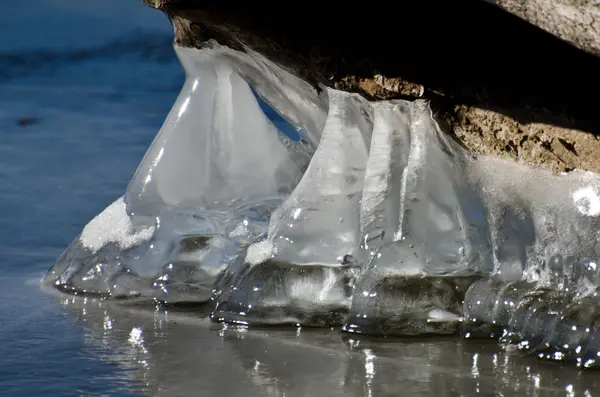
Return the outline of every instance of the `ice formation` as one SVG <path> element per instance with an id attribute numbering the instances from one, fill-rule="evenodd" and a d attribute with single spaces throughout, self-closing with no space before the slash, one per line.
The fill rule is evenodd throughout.
<path id="1" fill-rule="evenodd" d="M 134 247 L 150 239 L 154 233 L 156 227 L 152 226 L 145 227 L 140 230 L 134 230 L 133 224 L 126 212 L 126 206 L 123 198 L 119 198 L 101 213 L 90 221 L 85 227 L 82 232 L 80 238 L 82 245 L 93 253 L 99 250 L 106 245 L 111 242 L 118 244 L 120 250 L 125 250 Z"/>
<path id="2" fill-rule="evenodd" d="M 213 305 L 212 320 L 248 324 L 340 325 L 347 332 L 383 335 L 411 335 L 459 332 L 461 323 L 467 335 L 496 334 L 512 347 L 552 360 L 572 360 L 585 367 L 594 366 L 600 347 L 600 313 L 597 294 L 600 253 L 600 175 L 578 171 L 559 176 L 514 162 L 469 154 L 438 128 L 426 101 L 368 101 L 358 95 L 325 88 L 320 92 L 252 51 L 238 52 L 212 43 L 202 50 L 175 47 L 188 77 L 173 108 L 132 179 L 124 195 L 88 224 L 48 273 L 46 281 L 67 292 L 99 295 L 106 298 Z M 298 129 L 300 139 L 288 137 L 265 115 L 255 93 Z"/>

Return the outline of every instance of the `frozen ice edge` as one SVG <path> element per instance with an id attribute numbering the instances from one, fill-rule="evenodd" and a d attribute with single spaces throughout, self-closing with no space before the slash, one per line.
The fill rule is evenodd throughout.
<path id="1" fill-rule="evenodd" d="M 491 157 L 478 157 L 466 152 L 440 131 L 426 102 L 386 101 L 371 103 L 357 95 L 326 88 L 319 95 L 311 86 L 249 49 L 246 54 L 212 43 L 202 50 L 175 47 L 188 76 L 181 94 L 131 182 L 125 194 L 85 227 L 79 239 L 88 256 L 98 254 L 112 242 L 120 248 L 117 267 L 131 262 L 131 270 L 144 275 L 154 285 L 144 293 L 169 295 L 167 281 L 178 280 L 162 266 L 173 261 L 192 263 L 208 278 L 221 274 L 226 260 L 232 273 L 240 272 L 239 260 L 256 267 L 272 259 L 302 266 L 322 266 L 338 269 L 359 266 L 351 310 L 354 315 L 372 316 L 373 307 L 382 303 L 379 282 L 388 277 L 462 277 L 486 275 L 505 283 L 524 281 L 536 288 L 545 287 L 570 294 L 574 301 L 595 295 L 598 284 L 600 177 L 590 172 L 576 171 L 557 177 L 549 171 Z M 239 146 L 236 158 L 244 159 L 246 149 L 268 152 L 271 162 L 258 160 L 265 155 L 250 157 L 257 171 L 279 166 L 279 171 L 257 180 L 266 197 L 254 193 L 240 202 L 235 196 L 203 196 L 213 185 L 194 191 L 193 183 L 169 184 L 167 192 L 159 186 L 185 172 L 191 179 L 207 165 L 216 173 L 224 172 L 239 184 L 237 177 L 245 165 L 227 160 L 227 144 L 236 145 L 225 133 L 242 129 L 235 124 L 238 117 L 244 117 L 242 127 L 253 131 L 245 146 Z M 261 119 L 242 81 L 251 85 L 261 97 L 289 121 L 308 132 L 306 139 L 317 148 L 304 174 L 285 165 L 293 162 L 278 140 L 270 139 L 277 134 L 269 122 Z M 210 160 L 206 162 L 186 145 L 178 145 L 184 157 L 200 157 L 200 163 L 188 163 L 170 160 L 171 166 L 160 165 L 181 135 L 190 132 L 206 120 L 200 129 L 210 131 L 197 147 L 223 151 L 225 157 L 210 157 L 213 152 L 204 152 Z M 228 208 L 265 200 L 267 196 L 280 198 L 267 224 L 249 222 L 247 217 L 229 229 Z M 307 289 L 303 308 L 341 296 L 333 273 L 327 271 L 324 283 Z M 211 242 L 190 253 L 173 255 L 173 236 L 179 239 L 191 234 L 213 236 Z M 457 309 L 424 301 L 410 303 L 430 316 L 428 321 L 457 320 Z M 100 277 L 110 286 L 114 277 L 73 262 L 57 279 L 69 281 L 61 276 L 87 272 L 82 281 Z M 391 317 L 409 308 L 389 297 Z M 187 221 L 198 214 L 209 221 L 206 225 Z M 288 294 L 298 300 L 298 290 L 294 282 Z M 253 146 L 256 141 L 268 143 L 268 150 Z M 480 302 L 486 296 L 472 295 L 468 298 Z M 187 201 L 181 201 L 178 189 L 182 189 Z M 223 229 L 230 233 L 216 238 Z M 286 305 L 285 297 L 277 304 Z"/>

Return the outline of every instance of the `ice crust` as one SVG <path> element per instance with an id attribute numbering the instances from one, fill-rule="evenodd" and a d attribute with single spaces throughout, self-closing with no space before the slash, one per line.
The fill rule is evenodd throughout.
<path id="1" fill-rule="evenodd" d="M 126 206 L 122 197 L 120 197 L 86 225 L 81 234 L 80 239 L 84 247 L 94 253 L 110 242 L 117 243 L 122 251 L 138 245 L 150 239 L 154 233 L 155 227 L 151 226 L 142 229 L 138 231 L 134 230 L 133 224 L 126 212 Z"/>
<path id="2" fill-rule="evenodd" d="M 245 54 L 211 43 L 203 50 L 175 47 L 188 76 L 177 101 L 121 198 L 92 220 L 51 269 L 46 280 L 66 291 L 172 302 L 215 302 L 214 320 L 241 323 L 287 323 L 313 325 L 343 325 L 346 331 L 380 334 L 454 333 L 463 318 L 474 327 L 489 324 L 502 328 L 520 343 L 533 332 L 540 342 L 554 347 L 566 334 L 557 315 L 547 330 L 543 319 L 531 325 L 532 293 L 542 291 L 556 302 L 535 313 L 594 310 L 600 259 L 600 176 L 581 170 L 558 176 L 548 171 L 494 157 L 477 157 L 463 149 L 440 130 L 426 101 L 369 101 L 357 95 L 323 87 L 321 93 L 249 49 Z M 263 113 L 252 90 L 303 133 L 300 140 L 289 140 Z M 511 291 L 513 304 L 509 311 L 500 296 Z M 600 332 L 599 323 L 587 328 Z"/>

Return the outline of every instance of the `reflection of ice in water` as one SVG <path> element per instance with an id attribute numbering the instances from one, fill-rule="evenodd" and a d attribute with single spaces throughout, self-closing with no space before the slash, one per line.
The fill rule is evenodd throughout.
<path id="1" fill-rule="evenodd" d="M 120 373 L 132 380 L 148 395 L 193 395 L 202 389 L 202 396 L 368 396 L 400 395 L 421 396 L 445 396 L 449 390 L 466 396 L 482 393 L 525 396 L 563 396 L 569 384 L 576 395 L 587 395 L 597 387 L 598 379 L 595 373 L 557 366 L 550 366 L 530 360 L 525 363 L 517 356 L 503 353 L 492 344 L 465 343 L 455 338 L 430 339 L 423 343 L 357 338 L 343 342 L 338 333 L 325 330 L 312 330 L 303 328 L 299 332 L 273 329 L 237 330 L 232 326 L 217 333 L 195 316 L 184 316 L 172 312 L 132 310 L 116 305 L 109 305 L 88 299 L 87 304 L 82 304 L 83 299 L 70 300 L 63 305 L 73 318 L 85 321 L 86 342 L 95 356 L 124 369 Z M 147 352 L 143 353 L 129 343 L 132 329 L 141 330 Z M 112 329 L 105 331 L 106 316 L 113 319 Z"/>
<path id="2" fill-rule="evenodd" d="M 508 293 L 518 304 L 535 287 L 544 287 L 562 311 L 572 298 L 576 314 L 593 305 L 584 302 L 596 293 L 600 255 L 600 178 L 595 174 L 577 171 L 561 176 L 497 158 L 472 156 L 440 131 L 426 102 L 388 101 L 372 103 L 357 95 L 327 89 L 320 93 L 253 52 L 241 53 L 212 44 L 203 50 L 176 49 L 189 76 L 178 99 L 123 195 L 87 226 L 50 271 L 48 280 L 65 290 L 119 297 L 153 298 L 174 302 L 207 301 L 217 289 L 221 320 L 245 318 L 244 322 L 294 322 L 326 325 L 347 322 L 347 330 L 378 333 L 453 332 L 462 312 L 461 301 L 474 314 L 483 301 L 489 321 L 513 322 L 518 331 L 524 322 L 492 297 Z M 248 83 L 301 133 L 293 139 L 286 138 L 265 115 Z M 471 284 L 481 277 L 493 279 L 489 288 Z M 529 327 L 548 336 L 553 332 L 542 324 Z M 567 297 L 557 298 L 551 291 L 564 292 Z"/>

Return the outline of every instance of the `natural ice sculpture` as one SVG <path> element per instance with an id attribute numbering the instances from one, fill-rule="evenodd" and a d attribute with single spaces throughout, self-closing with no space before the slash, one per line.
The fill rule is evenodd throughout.
<path id="1" fill-rule="evenodd" d="M 373 132 L 367 165 L 360 209 L 360 223 L 362 255 L 367 255 L 360 258 L 365 262 L 369 262 L 383 241 L 392 241 L 399 228 L 401 205 L 401 193 L 402 183 L 408 160 L 410 142 L 410 115 L 411 103 L 398 102 L 382 102 L 373 104 L 374 119 L 373 124 Z"/>
<path id="2" fill-rule="evenodd" d="M 576 171 L 563 176 L 554 176 L 549 171 L 526 168 L 514 163 L 489 158 L 477 163 L 478 167 L 472 169 L 472 176 L 482 187 L 481 194 L 487 205 L 494 259 L 494 270 L 490 280 L 481 280 L 471 286 L 465 297 L 463 312 L 468 333 L 474 335 L 483 333 L 503 334 L 504 341 L 525 352 L 532 353 L 542 358 L 560 361 L 574 361 L 580 366 L 595 367 L 600 344 L 597 335 L 600 325 L 596 320 L 600 307 L 597 291 L 599 285 L 598 272 L 600 219 L 594 210 L 600 189 L 600 178 L 593 173 Z"/>
<path id="3" fill-rule="evenodd" d="M 272 322 L 311 323 L 320 319 L 302 321 L 303 316 L 308 314 L 314 318 L 312 311 L 341 310 L 349 304 L 349 292 L 346 286 L 348 276 L 345 266 L 358 247 L 360 235 L 358 214 L 372 128 L 369 104 L 358 95 L 329 90 L 329 114 L 326 120 L 319 145 L 306 172 L 296 188 L 272 215 L 267 239 L 250 246 L 246 259 L 247 267 L 243 276 L 231 286 L 231 290 L 221 298 L 214 315 L 217 319 L 241 322 L 248 322 L 250 318 L 259 318 L 261 322 Z"/>
<path id="4" fill-rule="evenodd" d="M 382 327 L 394 333 L 411 334 L 442 332 L 447 322 L 456 323 L 460 314 L 462 298 L 472 276 L 490 273 L 492 269 L 490 257 L 485 207 L 474 186 L 469 185 L 466 172 L 470 159 L 456 144 L 443 135 L 433 120 L 425 103 L 416 102 L 401 110 L 408 121 L 405 126 L 408 144 L 395 146 L 394 151 L 406 153 L 402 157 L 407 159 L 404 167 L 389 168 L 388 175 L 402 174 L 402 179 L 396 178 L 395 197 L 388 198 L 400 211 L 389 211 L 388 221 L 396 221 L 396 228 L 375 253 L 357 283 L 352 308 L 345 329 L 352 332 L 380 333 Z M 455 332 L 456 326 L 450 325 L 447 332 Z"/>
<path id="5" fill-rule="evenodd" d="M 151 146 L 130 183 L 125 196 L 129 212 L 133 217 L 144 216 L 156 217 L 164 207 L 172 207 L 192 209 L 228 206 L 234 201 L 244 202 L 248 200 L 285 194 L 291 191 L 301 174 L 302 165 L 290 161 L 290 150 L 286 147 L 294 144 L 290 141 L 286 141 L 261 111 L 249 86 L 226 62 L 195 65 L 195 77 L 187 79 L 178 102 L 167 118 L 165 125 Z"/>
<path id="6" fill-rule="evenodd" d="M 306 172 L 294 191 L 281 205 L 273 215 L 270 223 L 268 241 L 272 246 L 271 250 L 278 260 L 310 265 L 315 264 L 334 266 L 341 264 L 345 255 L 353 254 L 359 243 L 359 220 L 357 214 L 359 210 L 372 127 L 367 102 L 357 95 L 329 90 L 328 94 L 329 98 L 329 114 L 324 126 L 319 145 Z M 247 260 L 252 264 L 260 262 L 260 258 L 254 258 L 256 250 L 250 250 Z M 259 250 L 266 247 L 265 242 L 260 242 Z"/>
<path id="7" fill-rule="evenodd" d="M 182 92 L 123 196 L 90 222 L 49 272 L 46 281 L 64 291 L 100 295 L 107 298 L 152 299 L 171 303 L 212 302 L 214 320 L 246 324 L 289 323 L 304 325 L 343 325 L 344 331 L 383 335 L 393 334 L 454 333 L 462 323 L 470 336 L 492 334 L 523 351 L 554 360 L 572 360 L 585 367 L 594 366 L 600 349 L 600 313 L 598 297 L 600 252 L 600 175 L 577 171 L 558 176 L 514 162 L 469 154 L 438 128 L 426 101 L 392 101 L 370 102 L 357 95 L 329 89 L 317 90 L 252 51 L 240 52 L 210 43 L 202 50 L 175 48 L 188 75 Z M 279 131 L 261 110 L 254 92 L 300 131 L 300 140 L 291 140 Z"/>
<path id="8" fill-rule="evenodd" d="M 270 214 L 285 196 L 289 194 L 301 178 L 311 156 L 314 132 L 302 141 L 292 141 L 280 132 L 263 113 L 250 87 L 236 71 L 237 66 L 216 51 L 196 57 L 186 49 L 179 49 L 178 53 L 188 75 L 182 91 L 159 133 L 141 162 L 124 195 L 91 222 L 61 257 L 48 276 L 49 280 L 62 289 L 114 297 L 130 296 L 175 301 L 205 301 L 210 298 L 216 278 L 237 260 L 244 258 L 246 246 L 266 234 Z M 287 114 L 295 114 L 291 105 L 287 110 Z M 317 124 L 320 117 L 312 117 L 311 122 Z M 311 101 L 303 98 L 303 104 Z"/>

